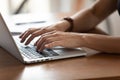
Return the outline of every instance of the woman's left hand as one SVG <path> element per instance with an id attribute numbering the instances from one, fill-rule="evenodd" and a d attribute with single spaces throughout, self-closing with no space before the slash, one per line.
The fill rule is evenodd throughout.
<path id="1" fill-rule="evenodd" d="M 37 47 L 37 51 L 41 51 L 45 48 L 50 48 L 58 46 L 61 46 L 67 48 L 72 48 L 83 47 L 84 45 L 84 41 L 82 37 L 83 37 L 82 34 L 78 33 L 67 32 L 53 31 L 51 32 L 49 32 L 41 35 L 41 37 L 36 41 L 35 46 Z"/>

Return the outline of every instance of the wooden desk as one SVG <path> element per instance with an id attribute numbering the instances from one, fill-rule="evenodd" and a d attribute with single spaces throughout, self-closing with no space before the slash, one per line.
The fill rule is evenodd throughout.
<path id="1" fill-rule="evenodd" d="M 102 54 L 98 54 L 86 57 L 78 58 L 69 59 L 54 61 L 47 62 L 35 64 L 27 65 L 25 65 L 20 62 L 10 55 L 6 51 L 1 48 L 0 49 L 0 80 L 73 80 L 88 79 L 95 80 L 93 79 L 102 80 L 107 80 L 105 79 L 112 80 L 119 79 L 120 75 L 120 55 L 114 55 Z"/>

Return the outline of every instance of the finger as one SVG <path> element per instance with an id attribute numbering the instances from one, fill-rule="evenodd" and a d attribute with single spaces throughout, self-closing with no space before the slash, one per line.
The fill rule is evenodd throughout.
<path id="1" fill-rule="evenodd" d="M 50 31 L 43 34 L 40 36 L 45 36 L 51 34 L 56 33 L 56 30 L 52 30 L 54 31 Z"/>
<path id="2" fill-rule="evenodd" d="M 23 38 L 21 37 L 28 31 L 26 31 L 20 35 L 19 38 Z"/>
<path id="3" fill-rule="evenodd" d="M 39 29 L 31 29 L 33 28 L 29 29 L 21 36 L 21 42 L 24 42 L 29 35 L 35 31 Z"/>
<path id="4" fill-rule="evenodd" d="M 35 31 L 34 34 L 33 32 L 26 42 L 25 45 L 28 45 L 35 37 L 39 36 L 45 32 L 47 31 L 37 30 L 39 31 Z M 50 32 L 49 33 L 45 33 L 45 34 L 49 34 L 54 32 Z"/>
<path id="5" fill-rule="evenodd" d="M 45 28 L 43 28 L 39 30 L 34 33 L 35 34 L 39 34 L 40 35 L 45 33 L 49 31 Z"/>
<path id="6" fill-rule="evenodd" d="M 46 44 L 58 41 L 63 40 L 63 38 L 61 37 L 51 37 L 47 39 L 41 43 L 40 41 L 37 46 L 37 50 L 42 47 L 42 45 L 46 46 L 45 45 L 44 43 L 48 43 Z"/>
<path id="7" fill-rule="evenodd" d="M 41 46 L 41 47 L 38 48 L 37 51 L 42 52 L 45 48 L 45 43 L 46 45 L 45 41 Z"/>
<path id="8" fill-rule="evenodd" d="M 39 41 L 43 38 L 41 37 L 46 37 L 46 39 L 48 35 L 49 36 L 51 34 L 55 33 L 55 31 L 51 31 L 51 32 L 46 33 L 42 35 L 41 36 L 35 43 L 34 46 L 37 46 Z"/>
<path id="9" fill-rule="evenodd" d="M 52 37 L 51 35 L 47 35 L 45 36 L 40 38 L 36 45 L 36 46 L 40 46 L 41 45 L 45 42 L 51 41 L 47 39 L 51 38 L 49 37 L 53 38 Z"/>
<path id="10" fill-rule="evenodd" d="M 21 39 L 21 43 L 25 41 L 26 39 L 30 34 L 30 33 L 31 32 L 27 31 L 22 35 Z"/>
<path id="11" fill-rule="evenodd" d="M 34 44 L 35 47 L 38 43 L 40 39 L 40 37 Z"/>
<path id="12" fill-rule="evenodd" d="M 46 46 L 43 47 L 48 48 L 52 48 L 57 46 L 61 46 L 64 47 L 63 41 L 54 41 L 56 42 L 52 42 L 44 45 Z"/>
<path id="13" fill-rule="evenodd" d="M 47 38 L 49 36 L 46 36 L 46 39 L 41 43 L 38 41 L 37 47 L 37 51 L 38 51 L 42 52 L 45 48 L 45 45 L 49 43 L 52 43 L 52 41 L 56 41 L 60 40 L 61 37 L 57 38 L 59 37 L 53 37 Z M 39 40 L 41 40 L 40 38 Z M 52 32 L 51 31 L 51 33 L 52 33 Z M 54 33 L 54 32 L 53 31 L 53 33 Z"/>
<path id="14" fill-rule="evenodd" d="M 36 37 L 40 35 L 40 33 L 38 33 L 42 30 L 37 30 L 39 31 L 36 31 L 33 33 L 31 35 L 27 40 L 25 44 L 26 45 L 27 45 Z"/>
<path id="15" fill-rule="evenodd" d="M 41 39 L 40 39 L 37 44 L 36 47 L 37 45 L 37 50 L 42 47 L 44 43 L 50 43 L 48 42 L 44 42 L 46 41 L 41 42 Z"/>
<path id="16" fill-rule="evenodd" d="M 38 42 L 37 47 L 36 45 L 38 51 L 44 44 L 45 46 L 45 43 L 50 43 L 52 41 L 48 40 L 50 41 L 45 41 L 42 43 Z"/>
<path id="17" fill-rule="evenodd" d="M 25 45 L 27 45 L 36 37 L 38 36 L 36 34 L 32 34 L 25 43 Z"/>
<path id="18" fill-rule="evenodd" d="M 21 38 L 22 38 L 27 31 L 28 33 L 28 30 L 33 30 L 31 29 L 35 30 L 34 29 L 38 30 L 35 28 L 30 28 L 27 30 L 18 37 Z"/>

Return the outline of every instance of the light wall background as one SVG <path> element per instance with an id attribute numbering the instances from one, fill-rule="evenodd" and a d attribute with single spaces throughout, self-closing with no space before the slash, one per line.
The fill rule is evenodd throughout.
<path id="1" fill-rule="evenodd" d="M 114 12 L 110 17 L 111 27 L 112 31 L 112 35 L 116 36 L 120 36 L 120 17 L 118 13 L 118 11 Z"/>
<path id="2" fill-rule="evenodd" d="M 2 12 L 6 14 L 9 13 L 9 9 L 8 0 L 0 0 L 0 12 Z"/>

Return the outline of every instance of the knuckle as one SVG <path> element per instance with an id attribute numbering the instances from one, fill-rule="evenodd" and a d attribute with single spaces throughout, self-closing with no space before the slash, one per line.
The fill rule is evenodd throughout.
<path id="1" fill-rule="evenodd" d="M 40 39 L 42 39 L 44 37 L 41 35 Z"/>
<path id="2" fill-rule="evenodd" d="M 43 33 L 40 38 L 43 38 L 44 37 Z"/>
<path id="3" fill-rule="evenodd" d="M 47 48 L 51 48 L 52 46 L 53 45 L 49 44 L 48 43 Z"/>
<path id="4" fill-rule="evenodd" d="M 41 39 L 43 40 L 47 39 L 43 36 L 41 36 Z"/>
<path id="5" fill-rule="evenodd" d="M 31 34 L 32 37 L 36 37 L 36 34 L 34 33 Z"/>
<path id="6" fill-rule="evenodd" d="M 51 42 L 51 39 L 47 38 L 46 41 L 47 43 Z"/>
<path id="7" fill-rule="evenodd" d="M 47 29 L 45 28 L 43 28 L 42 31 L 47 31 Z"/>
<path id="8" fill-rule="evenodd" d="M 33 29 L 33 28 L 29 28 L 28 31 L 34 30 Z"/>
<path id="9" fill-rule="evenodd" d="M 56 36 L 58 36 L 61 35 L 57 32 L 53 34 Z"/>
<path id="10" fill-rule="evenodd" d="M 31 34 L 32 33 L 34 32 L 35 28 L 30 28 L 26 31 Z"/>
<path id="11" fill-rule="evenodd" d="M 26 31 L 30 34 L 32 33 L 31 30 Z"/>
<path id="12" fill-rule="evenodd" d="M 44 36 L 42 33 L 40 38 L 43 38 Z"/>
<path id="13" fill-rule="evenodd" d="M 44 28 L 40 30 L 42 31 L 40 32 L 44 33 L 48 32 L 48 29 Z"/>

